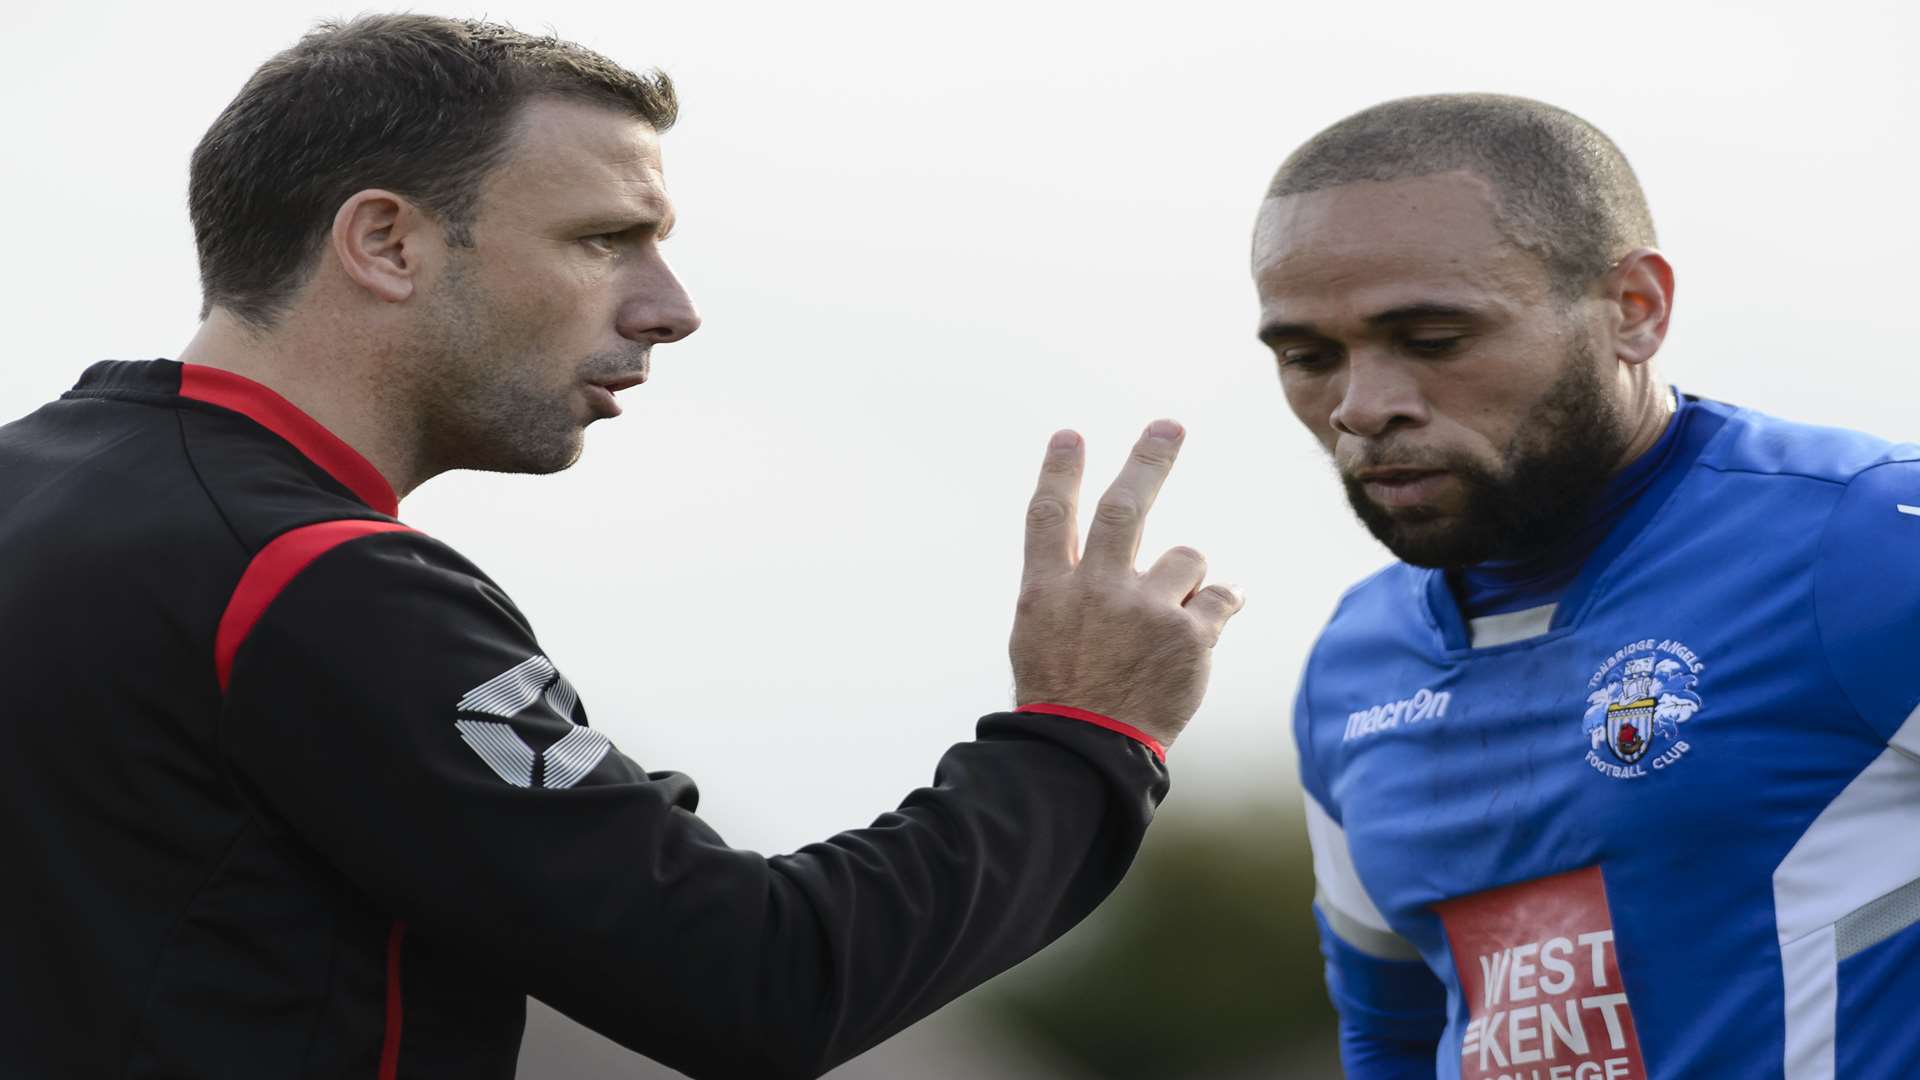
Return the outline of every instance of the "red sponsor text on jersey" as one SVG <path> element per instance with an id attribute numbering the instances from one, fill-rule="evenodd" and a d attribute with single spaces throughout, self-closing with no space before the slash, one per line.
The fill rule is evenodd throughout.
<path id="1" fill-rule="evenodd" d="M 1600 868 L 1591 867 L 1439 903 L 1435 909 L 1443 921 L 1470 1015 L 1461 1043 L 1461 1080 L 1645 1080 L 1646 1072 L 1614 945 L 1613 927 Z"/>

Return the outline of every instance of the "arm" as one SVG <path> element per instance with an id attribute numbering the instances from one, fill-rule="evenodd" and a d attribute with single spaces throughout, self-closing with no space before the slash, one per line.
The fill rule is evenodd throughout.
<path id="1" fill-rule="evenodd" d="M 1240 602 L 1237 590 L 1203 585 L 1204 560 L 1179 548 L 1142 575 L 1132 569 L 1142 520 L 1178 449 L 1179 428 L 1155 425 L 1104 499 L 1081 562 L 1072 512 L 1083 458 L 1078 436 L 1055 436 L 1028 519 L 1028 556 L 1012 647 L 1018 697 L 1069 715 L 1001 714 L 982 720 L 977 738 L 944 756 L 932 784 L 871 826 L 775 859 L 729 848 L 695 815 L 696 791 L 683 776 L 645 772 L 584 725 L 584 713 L 511 604 L 477 571 L 439 544 L 405 531 L 357 537 L 302 565 L 241 639 L 223 633 L 231 663 L 222 745 L 255 798 L 353 883 L 424 935 L 490 958 L 503 977 L 625 1044 L 699 1077 L 812 1077 L 884 1038 L 1034 951 L 1084 917 L 1122 875 L 1167 784 L 1161 757 L 1201 700 L 1212 645 Z"/>
<path id="2" fill-rule="evenodd" d="M 1329 995 L 1340 1017 L 1341 1058 L 1350 1080 L 1432 1080 L 1439 1041 L 1446 1023 L 1445 991 L 1411 944 L 1388 928 L 1355 874 L 1343 831 L 1309 794 L 1307 813 L 1316 874 L 1315 919 L 1320 935 Z"/>
<path id="3" fill-rule="evenodd" d="M 1167 784 L 1163 765 L 1142 743 L 1090 724 L 1051 716 L 995 714 L 941 760 L 933 782 L 873 825 L 774 859 L 730 848 L 695 815 L 693 783 L 673 773 L 649 774 L 575 721 L 585 714 L 542 660 L 539 646 L 505 598 L 443 546 L 413 533 L 357 539 L 324 555 L 281 592 L 236 657 L 222 729 L 225 750 L 257 798 L 318 853 L 420 935 L 493 960 L 502 978 L 633 1048 L 698 1076 L 812 1076 L 850 1057 L 1034 951 L 1081 919 L 1119 881 Z"/>
<path id="4" fill-rule="evenodd" d="M 1446 1022 L 1446 991 L 1411 943 L 1392 931 L 1360 880 L 1343 827 L 1330 813 L 1314 750 L 1305 677 L 1295 705 L 1295 736 L 1300 756 L 1307 828 L 1315 872 L 1314 917 L 1319 934 L 1329 997 L 1338 1014 L 1341 1059 L 1349 1080 L 1433 1080 L 1439 1044 Z"/>

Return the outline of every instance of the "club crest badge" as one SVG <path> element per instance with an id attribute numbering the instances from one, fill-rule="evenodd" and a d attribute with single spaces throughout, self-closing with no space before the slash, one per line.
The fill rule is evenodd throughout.
<path id="1" fill-rule="evenodd" d="M 1669 767 L 1681 760 L 1693 747 L 1681 736 L 1682 726 L 1704 706 L 1697 689 L 1705 664 L 1688 646 L 1675 640 L 1646 639 L 1627 645 L 1610 655 L 1591 676 L 1583 727 L 1590 741 L 1586 760 L 1596 771 L 1615 779 L 1636 779 Z"/>

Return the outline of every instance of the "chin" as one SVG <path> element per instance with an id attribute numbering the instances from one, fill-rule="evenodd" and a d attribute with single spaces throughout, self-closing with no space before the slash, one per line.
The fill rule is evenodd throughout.
<path id="1" fill-rule="evenodd" d="M 1391 515 L 1382 510 L 1361 515 L 1363 522 L 1375 538 L 1401 561 L 1418 567 L 1451 570 L 1475 565 L 1497 556 L 1497 538 L 1454 515 L 1445 515 L 1429 508 L 1416 508 Z"/>
<path id="2" fill-rule="evenodd" d="M 574 428 L 564 434 L 550 433 L 544 438 L 535 438 L 531 432 L 522 432 L 518 438 L 485 446 L 463 467 L 498 473 L 542 475 L 560 472 L 574 465 L 582 455 L 584 442 L 582 429 Z"/>
<path id="3" fill-rule="evenodd" d="M 568 446 L 551 448 L 550 452 L 528 459 L 522 468 L 515 471 L 531 474 L 545 475 L 564 471 L 577 463 L 582 456 L 584 447 L 583 440 L 576 438 Z"/>
<path id="4" fill-rule="evenodd" d="M 1450 571 L 1464 569 L 1486 561 L 1493 556 L 1482 549 L 1463 546 L 1445 541 L 1436 542 L 1418 541 L 1410 542 L 1403 540 L 1383 542 L 1399 561 L 1412 566 Z"/>

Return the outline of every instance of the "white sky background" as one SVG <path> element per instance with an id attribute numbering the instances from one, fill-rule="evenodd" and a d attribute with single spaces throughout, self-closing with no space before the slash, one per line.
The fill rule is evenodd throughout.
<path id="1" fill-rule="evenodd" d="M 1172 543 L 1193 543 L 1251 598 L 1219 649 L 1210 698 L 1174 753 L 1175 800 L 1271 798 L 1293 787 L 1288 710 L 1303 654 L 1342 587 L 1386 559 L 1349 515 L 1317 449 L 1285 411 L 1270 361 L 1256 342 L 1246 239 L 1267 176 L 1291 147 L 1335 119 L 1390 96 L 1469 89 L 1533 95 L 1582 113 L 1620 141 L 1641 175 L 1680 284 L 1664 368 L 1683 388 L 1793 416 L 1911 438 L 1919 377 L 1908 318 L 1915 284 L 1916 17 L 1898 3 L 1431 4 L 1174 5 L 545 3 L 433 6 L 560 32 L 632 66 L 662 65 L 680 85 L 684 118 L 665 143 L 668 182 L 682 219 L 667 252 L 703 309 L 705 329 L 655 353 L 653 381 L 622 398 L 628 415 L 591 430 L 585 462 L 561 477 L 444 476 L 407 501 L 402 516 L 472 556 L 514 595 L 603 728 L 647 767 L 683 769 L 702 782 L 704 815 L 739 845 L 784 850 L 867 820 L 927 778 L 940 751 L 1010 699 L 1005 644 L 1020 559 L 1021 513 L 1048 433 L 1077 426 L 1090 441 L 1089 505 L 1144 422 L 1168 414 L 1189 425 L 1188 447 L 1151 520 L 1143 562 Z M 9 339 L 0 374 L 0 417 L 19 415 L 66 388 L 92 359 L 172 356 L 192 334 L 199 299 L 184 198 L 189 150 L 255 65 L 337 7 L 259 1 L 221 4 L 15 3 L 6 18 L 10 60 L 0 68 L 7 238 L 0 301 Z"/>

